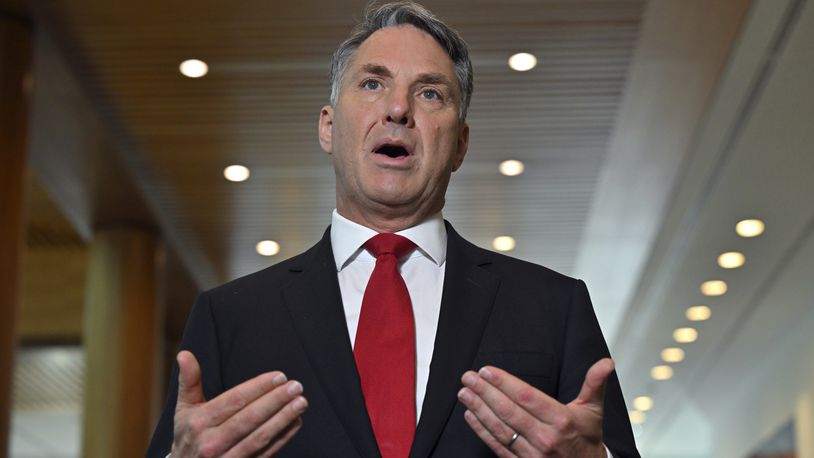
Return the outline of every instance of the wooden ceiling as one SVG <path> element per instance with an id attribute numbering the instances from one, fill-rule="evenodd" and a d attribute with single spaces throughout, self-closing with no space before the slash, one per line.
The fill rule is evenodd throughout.
<path id="1" fill-rule="evenodd" d="M 799 323 L 810 323 L 810 283 L 813 219 L 808 196 L 814 193 L 810 130 L 812 115 L 811 59 L 812 3 L 803 1 L 692 0 L 634 1 L 521 1 L 499 2 L 450 0 L 425 3 L 460 31 L 472 46 L 476 77 L 471 113 L 472 147 L 462 169 L 454 175 L 444 215 L 468 238 L 485 247 L 495 235 L 512 235 L 519 241 L 513 255 L 587 278 L 605 332 L 610 334 L 626 396 L 653 395 L 657 402 L 639 439 L 647 453 L 685 456 L 717 446 L 694 438 L 741 427 L 726 414 L 744 408 L 730 386 L 751 387 L 753 382 L 740 379 L 753 366 L 781 360 L 767 340 Z M 330 52 L 359 16 L 364 2 L 203 2 L 177 1 L 152 4 L 81 0 L 68 2 L 34 2 L 38 22 L 31 155 L 32 171 L 81 240 L 87 240 L 96 225 L 113 222 L 156 225 L 178 256 L 175 271 L 188 270 L 201 289 L 257 269 L 304 250 L 323 232 L 333 205 L 333 173 L 316 140 L 316 115 L 328 98 L 327 69 Z M 713 303 L 713 319 L 698 326 L 702 337 L 690 346 L 671 383 L 654 383 L 647 374 L 674 328 L 685 323 L 683 308 L 700 300 L 697 282 L 711 275 L 725 275 L 733 290 Z M 731 222 L 750 211 L 770 217 L 772 233 L 747 243 L 732 235 Z M 713 264 L 716 251 L 735 247 L 747 253 L 747 268 L 723 273 Z M 541 65 L 527 74 L 509 71 L 505 60 L 517 50 L 536 53 Z M 209 62 L 210 74 L 199 80 L 184 79 L 176 69 L 181 60 L 193 57 Z M 239 162 L 252 168 L 252 178 L 242 185 L 223 181 L 222 168 Z M 497 174 L 497 162 L 510 158 L 526 161 L 526 173 L 513 179 Z M 284 250 L 274 258 L 262 258 L 253 251 L 256 241 L 267 238 L 278 240 Z M 182 324 L 187 294 L 171 288 L 171 322 Z M 777 410 L 756 417 L 754 422 L 780 418 Z M 805 341 L 800 336 L 779 348 L 796 355 L 793 342 Z M 749 443 L 732 431 L 725 444 Z M 759 427 L 748 424 L 756 442 Z"/>
<path id="2" fill-rule="evenodd" d="M 304 250 L 317 239 L 327 225 L 334 204 L 332 164 L 316 143 L 316 123 L 319 110 L 327 101 L 329 56 L 362 12 L 364 2 L 165 2 L 148 7 L 136 2 L 76 1 L 48 5 L 53 44 L 69 56 L 79 79 L 103 112 L 101 123 L 115 133 L 111 139 L 165 233 L 203 288 L 250 272 Z M 472 146 L 463 167 L 453 178 L 445 214 L 469 238 L 485 247 L 498 235 L 513 235 L 517 240 L 516 256 L 571 272 L 636 43 L 643 1 L 519 1 L 504 3 L 451 0 L 426 3 L 428 7 L 459 30 L 472 46 L 476 88 L 470 112 Z M 521 50 L 537 54 L 541 65 L 528 73 L 513 72 L 505 63 L 510 55 Z M 189 57 L 207 61 L 211 73 L 195 81 L 179 75 L 178 64 Z M 236 162 L 252 168 L 251 180 L 240 185 L 222 179 L 222 168 Z M 496 164 L 508 158 L 524 160 L 527 172 L 516 179 L 499 176 Z M 254 245 L 261 239 L 275 239 L 283 246 L 280 254 L 270 259 L 255 254 Z"/>
<path id="3" fill-rule="evenodd" d="M 322 234 L 334 205 L 334 180 L 330 161 L 316 142 L 316 120 L 328 96 L 327 72 L 332 51 L 361 15 L 364 1 L 234 2 L 116 2 L 114 1 L 30 2 L 36 26 L 30 149 L 33 185 L 30 195 L 29 245 L 21 329 L 25 343 L 77 343 L 81 334 L 86 244 L 96 227 L 117 223 L 159 227 L 174 255 L 169 259 L 167 336 L 178 337 L 194 292 L 184 274 L 187 270 L 202 289 L 258 269 L 306 249 Z M 468 237 L 487 248 L 496 235 L 513 235 L 519 243 L 514 255 L 567 272 L 572 269 L 636 44 L 644 1 L 555 1 L 475 2 L 454 0 L 427 2 L 428 7 L 459 30 L 472 46 L 476 90 L 469 114 L 473 143 L 464 166 L 453 178 L 444 215 Z M 21 355 L 15 383 L 15 406 L 21 412 L 79 405 L 83 358 L 79 353 L 31 349 Z M 516 73 L 506 66 L 509 55 L 521 51 L 536 53 L 541 65 L 528 73 Z M 211 73 L 199 80 L 186 79 L 176 70 L 182 60 L 195 57 L 207 61 Z M 235 162 L 251 167 L 251 180 L 240 184 L 225 182 L 221 169 Z M 516 178 L 503 177 L 496 171 L 499 161 L 512 158 L 524 160 L 527 172 Z M 268 238 L 281 242 L 283 252 L 272 258 L 260 257 L 253 249 L 257 241 Z M 35 419 L 30 434 L 46 427 Z"/>

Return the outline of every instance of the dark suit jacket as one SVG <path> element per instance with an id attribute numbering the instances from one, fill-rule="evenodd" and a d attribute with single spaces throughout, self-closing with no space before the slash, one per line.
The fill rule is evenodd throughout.
<path id="1" fill-rule="evenodd" d="M 489 364 L 505 369 L 566 404 L 577 397 L 587 370 L 593 363 L 609 354 L 583 283 L 539 266 L 481 249 L 462 239 L 448 223 L 448 252 L 440 315 L 427 389 L 410 457 L 483 457 L 494 456 L 465 422 L 463 405 L 456 400 L 462 373 Z M 365 407 L 346 324 L 328 230 L 319 243 L 301 255 L 201 294 L 193 308 L 180 346 L 193 352 L 201 364 L 204 394 L 209 399 L 265 371 L 280 370 L 303 384 L 309 405 L 299 432 L 278 456 L 291 457 L 379 457 L 379 453 Z M 612 374 L 605 394 L 604 441 L 616 458 L 638 457 L 618 379 Z M 146 456 L 164 458 L 171 446 L 178 368 L 174 367 L 166 405 Z"/>

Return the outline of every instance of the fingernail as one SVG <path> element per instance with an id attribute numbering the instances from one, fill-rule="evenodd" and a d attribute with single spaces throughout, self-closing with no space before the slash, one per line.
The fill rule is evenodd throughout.
<path id="1" fill-rule="evenodd" d="M 296 395 L 302 393 L 303 389 L 302 385 L 298 382 L 294 381 L 289 384 L 287 391 L 290 395 Z"/>
<path id="2" fill-rule="evenodd" d="M 287 377 L 282 373 L 278 373 L 272 380 L 273 384 L 276 386 L 280 385 L 286 382 L 287 381 Z"/>
<path id="3" fill-rule="evenodd" d="M 490 381 L 493 379 L 493 375 L 491 371 L 490 371 L 485 367 L 484 367 L 479 370 L 479 373 L 485 380 Z"/>
<path id="4" fill-rule="evenodd" d="M 466 410 L 464 414 L 465 418 L 471 421 L 473 421 L 475 420 L 475 416 L 470 410 Z"/>
<path id="5" fill-rule="evenodd" d="M 307 400 L 306 402 L 305 398 L 300 396 L 301 397 L 297 397 L 292 403 L 292 406 L 294 410 L 298 412 L 302 412 L 306 409 L 307 405 Z"/>
<path id="6" fill-rule="evenodd" d="M 462 388 L 458 393 L 458 397 L 461 401 L 467 402 L 471 401 L 472 397 L 472 395 L 470 391 L 466 388 Z"/>
<path id="7" fill-rule="evenodd" d="M 467 373 L 463 376 L 462 380 L 465 386 L 472 386 L 474 385 L 476 381 L 476 376 L 471 373 Z"/>

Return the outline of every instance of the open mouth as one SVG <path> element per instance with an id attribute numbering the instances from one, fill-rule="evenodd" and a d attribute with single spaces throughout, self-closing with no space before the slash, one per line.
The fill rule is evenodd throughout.
<path id="1" fill-rule="evenodd" d="M 404 147 L 399 145 L 385 144 L 376 149 L 374 152 L 377 154 L 382 154 L 394 159 L 397 158 L 409 156 L 409 151 Z"/>

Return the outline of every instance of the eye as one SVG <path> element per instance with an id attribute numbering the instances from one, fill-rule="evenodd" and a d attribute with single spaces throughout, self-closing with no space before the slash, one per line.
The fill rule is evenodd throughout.
<path id="1" fill-rule="evenodd" d="M 364 81 L 363 80 L 362 87 L 365 89 L 372 90 L 376 90 L 380 88 L 382 84 L 378 81 L 373 79 L 369 79 Z"/>
<path id="2" fill-rule="evenodd" d="M 421 96 L 426 100 L 440 100 L 442 99 L 441 95 L 438 91 L 431 89 L 426 89 L 421 92 Z"/>

